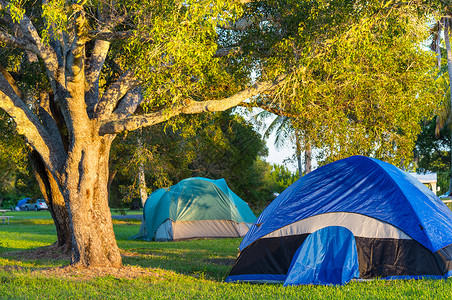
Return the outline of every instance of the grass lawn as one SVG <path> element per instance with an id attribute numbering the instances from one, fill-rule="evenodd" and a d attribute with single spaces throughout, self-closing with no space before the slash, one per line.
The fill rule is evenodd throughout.
<path id="1" fill-rule="evenodd" d="M 51 245 L 56 239 L 56 232 L 49 213 L 45 211 L 37 212 L 8 212 L 13 218 L 10 225 L 0 224 L 0 299 L 452 299 L 452 280 L 428 280 L 390 281 L 378 280 L 367 282 L 354 282 L 341 287 L 311 286 L 287 287 L 276 285 L 229 284 L 223 282 L 238 253 L 239 239 L 198 240 L 166 243 L 133 241 L 127 239 L 137 233 L 140 225 L 140 220 L 114 220 L 114 227 L 118 243 L 123 255 L 124 265 L 135 270 L 142 270 L 152 274 L 133 278 L 109 276 L 92 277 L 88 278 L 82 274 L 75 276 L 59 276 L 47 271 L 58 270 L 60 266 L 69 264 L 68 258 L 60 258 L 28 256 L 29 250 L 34 248 Z"/>

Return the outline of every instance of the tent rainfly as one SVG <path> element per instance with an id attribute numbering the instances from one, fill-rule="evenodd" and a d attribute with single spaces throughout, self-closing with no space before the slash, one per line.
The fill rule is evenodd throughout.
<path id="1" fill-rule="evenodd" d="M 131 238 L 152 241 L 169 241 L 185 239 L 200 238 L 242 237 L 248 232 L 249 228 L 256 218 L 247 203 L 230 190 L 224 179 L 214 180 L 198 177 L 183 180 L 169 188 L 156 190 L 148 198 L 143 209 L 143 220 L 139 233 Z"/>
<path id="2" fill-rule="evenodd" d="M 245 281 L 250 282 L 282 282 L 286 285 L 312 284 L 341 285 L 353 279 L 369 279 L 376 278 L 393 279 L 446 278 L 452 276 L 452 212 L 427 187 L 411 176 L 390 164 L 374 159 L 361 156 L 353 156 L 321 167 L 300 179 L 278 196 L 263 212 L 252 226 L 240 245 L 240 253 L 226 281 L 231 282 Z"/>

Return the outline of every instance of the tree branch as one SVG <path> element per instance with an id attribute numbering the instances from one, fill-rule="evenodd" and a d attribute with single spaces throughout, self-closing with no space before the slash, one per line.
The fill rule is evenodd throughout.
<path id="1" fill-rule="evenodd" d="M 227 30 L 241 31 L 245 31 L 258 24 L 265 21 L 272 21 L 274 18 L 269 14 L 267 15 L 258 17 L 249 18 L 251 17 L 243 18 L 242 18 L 234 22 L 232 22 L 226 25 L 220 26 L 218 26 L 219 28 Z"/>
<path id="2" fill-rule="evenodd" d="M 86 78 L 87 83 L 86 87 L 85 102 L 86 100 L 88 114 L 90 118 L 94 118 L 94 111 L 99 99 L 99 77 L 110 47 L 110 42 L 116 39 L 121 39 L 126 38 L 131 35 L 131 32 L 113 32 L 115 27 L 126 19 L 126 14 L 124 14 L 117 16 L 114 10 L 107 6 L 97 10 L 98 17 L 97 18 L 98 23 L 96 31 L 89 32 L 88 35 L 91 40 L 96 40 L 91 55 L 87 61 Z"/>
<path id="3" fill-rule="evenodd" d="M 243 47 L 237 46 L 232 46 L 234 47 L 229 47 L 221 48 L 217 49 L 217 50 L 213 56 L 214 57 L 218 58 L 220 57 L 224 57 L 230 55 L 234 55 L 241 54 L 243 53 L 242 48 Z M 274 53 L 270 49 L 262 47 L 258 47 L 256 50 L 257 55 L 262 58 L 269 57 Z"/>
<path id="4" fill-rule="evenodd" d="M 19 25 L 22 31 L 26 38 L 32 42 L 36 46 L 31 49 L 25 49 L 33 52 L 43 59 L 45 65 L 47 70 L 49 79 L 52 85 L 52 87 L 56 89 L 57 76 L 58 72 L 58 62 L 56 54 L 52 49 L 52 48 L 43 44 L 39 35 L 36 29 L 30 20 L 25 14 L 19 22 Z M 8 3 L 2 0 L 0 0 L 0 10 L 4 12 L 9 15 L 11 15 Z"/>
<path id="5" fill-rule="evenodd" d="M 242 52 L 242 48 L 240 47 L 227 47 L 223 48 L 219 48 L 213 56 L 214 57 L 222 57 L 230 55 L 238 54 Z"/>
<path id="6" fill-rule="evenodd" d="M 249 108 L 260 108 L 266 111 L 274 114 L 280 116 L 291 118 L 296 118 L 299 116 L 296 114 L 292 113 L 275 108 L 269 105 L 265 105 L 256 103 L 243 102 L 238 105 L 239 106 Z"/>
<path id="7" fill-rule="evenodd" d="M 50 113 L 50 105 L 47 105 L 48 109 L 44 109 L 49 102 L 49 99 L 44 99 L 41 97 L 39 109 L 39 115 L 41 119 L 42 124 L 49 134 L 56 144 L 57 143 L 62 148 L 63 144 L 55 121 Z M 19 88 L 14 79 L 7 70 L 5 70 L 0 64 L 0 72 L 1 74 L 13 90 L 12 92 L 4 81 L 2 89 L 7 93 L 13 97 L 17 96 L 17 98 L 22 99 L 22 94 Z M 47 92 L 45 95 L 49 98 Z"/>
<path id="8" fill-rule="evenodd" d="M 83 6 L 85 2 L 81 2 L 81 4 L 73 5 L 76 10 L 71 26 L 73 27 L 74 35 L 71 47 L 66 59 L 66 66 L 65 70 L 66 82 L 65 86 L 69 95 L 66 100 L 67 108 L 66 110 L 69 115 L 69 119 L 65 117 L 69 130 L 74 132 L 83 131 L 90 118 L 86 109 L 85 94 L 85 64 L 86 60 L 85 55 L 85 47 L 87 40 L 87 29 L 89 25 Z M 74 133 L 74 137 L 78 136 Z"/>
<path id="9" fill-rule="evenodd" d="M 13 118 L 17 126 L 18 133 L 24 136 L 27 142 L 36 150 L 40 153 L 46 164 L 55 173 L 62 167 L 64 159 L 64 149 L 60 149 L 58 141 L 53 140 L 51 137 L 43 127 L 39 120 L 29 109 L 26 105 L 17 95 L 14 90 L 5 77 L 1 74 L 0 79 L 0 108 L 4 110 L 7 114 Z"/>
<path id="10" fill-rule="evenodd" d="M 135 89 L 127 93 L 120 102 L 112 115 L 111 119 L 114 120 L 118 120 L 132 116 L 135 112 L 138 107 L 143 101 L 144 100 L 141 87 L 136 87 Z"/>
<path id="11" fill-rule="evenodd" d="M 38 53 L 39 52 L 38 48 L 34 45 L 30 43 L 28 43 L 23 40 L 13 36 L 3 31 L 0 31 L 0 41 L 4 43 L 20 49 L 26 50 L 30 51 L 34 53 Z"/>
<path id="12" fill-rule="evenodd" d="M 102 97 L 97 105 L 95 109 L 95 116 L 98 120 L 102 120 L 108 118 L 111 114 L 116 106 L 118 102 L 122 98 L 130 91 L 139 85 L 141 82 L 135 78 L 132 71 L 128 70 L 114 83 L 105 91 Z"/>
<path id="13" fill-rule="evenodd" d="M 236 106 L 245 100 L 257 95 L 260 93 L 273 89 L 279 86 L 284 82 L 286 75 L 281 75 L 274 81 L 267 81 L 255 84 L 250 88 L 244 90 L 230 97 L 221 100 L 195 101 L 188 100 L 184 105 L 178 105 L 168 109 L 163 109 L 158 112 L 131 117 L 116 121 L 108 121 L 103 123 L 98 131 L 102 135 L 109 134 L 113 134 L 125 131 L 131 131 L 142 127 L 151 126 L 168 120 L 171 118 L 180 114 L 193 114 L 207 112 L 223 111 Z"/>
<path id="14" fill-rule="evenodd" d="M 102 41 L 98 40 L 96 42 L 90 58 L 89 57 L 86 73 L 86 83 L 85 99 L 87 107 L 87 112 L 90 118 L 94 118 L 94 113 L 95 107 L 99 100 L 99 76 L 103 65 L 107 56 L 110 46 L 110 42 L 106 41 Z"/>
<path id="15" fill-rule="evenodd" d="M 48 93 L 42 92 L 40 94 L 40 98 L 38 112 L 38 116 L 40 117 L 42 124 L 47 131 L 52 137 L 53 140 L 57 142 L 60 148 L 67 150 L 67 137 L 62 136 L 66 132 L 63 128 L 64 119 L 53 99 L 52 95 Z"/>
<path id="16" fill-rule="evenodd" d="M 11 87 L 16 95 L 19 97 L 17 98 L 22 98 L 22 94 L 14 79 L 9 72 L 4 69 L 3 66 L 0 65 L 0 72 Z"/>
<path id="17" fill-rule="evenodd" d="M 113 41 L 126 39 L 132 36 L 133 32 L 131 31 L 120 31 L 116 32 L 96 31 L 90 31 L 89 34 L 89 38 L 92 40 L 99 40 L 111 42 Z"/>

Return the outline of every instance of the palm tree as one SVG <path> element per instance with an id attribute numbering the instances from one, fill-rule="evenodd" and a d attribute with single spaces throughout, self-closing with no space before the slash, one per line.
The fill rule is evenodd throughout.
<path id="1" fill-rule="evenodd" d="M 274 131 L 276 137 L 275 140 L 275 146 L 280 149 L 288 141 L 294 141 L 296 149 L 296 153 L 299 176 L 301 179 L 303 172 L 302 163 L 301 154 L 302 156 L 303 142 L 304 144 L 304 152 L 305 174 L 311 172 L 311 167 L 312 155 L 311 146 L 307 139 L 305 135 L 295 124 L 296 120 L 292 118 L 285 116 L 277 116 L 270 124 L 266 129 L 264 133 L 264 138 L 268 138 Z M 266 119 L 271 114 L 265 111 L 258 114 L 258 118 Z"/>
<path id="2" fill-rule="evenodd" d="M 452 52 L 450 42 L 450 36 L 452 24 L 452 20 L 451 17 L 442 17 L 432 28 L 432 40 L 431 49 L 436 51 L 439 71 L 439 75 L 438 80 L 440 80 L 444 86 L 445 93 L 442 108 L 437 115 L 437 122 L 435 131 L 435 135 L 438 136 L 441 129 L 447 125 L 452 130 L 451 114 L 452 98 L 451 90 L 452 84 Z M 447 70 L 443 70 L 441 63 L 441 31 L 444 35 L 444 42 L 446 50 Z M 451 177 L 449 185 L 449 191 L 452 191 L 452 159 L 451 161 Z M 450 151 L 452 157 L 452 141 L 451 139 Z M 449 81 L 444 78 L 447 72 Z"/>

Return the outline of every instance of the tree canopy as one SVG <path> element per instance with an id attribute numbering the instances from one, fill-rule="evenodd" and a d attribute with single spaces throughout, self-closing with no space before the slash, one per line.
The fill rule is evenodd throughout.
<path id="1" fill-rule="evenodd" d="M 270 74 L 289 73 L 282 90 L 269 96 L 263 95 L 256 101 L 258 105 L 293 118 L 293 123 L 312 145 L 320 150 L 318 160 L 328 162 L 356 154 L 376 157 L 398 165 L 403 161 L 408 164 L 412 157 L 412 151 L 416 137 L 420 130 L 419 120 L 434 113 L 438 100 L 438 89 L 433 84 L 436 74 L 434 67 L 434 54 L 423 47 L 429 36 L 428 15 L 422 14 L 417 6 L 402 6 L 390 1 L 370 1 L 361 9 L 356 9 L 355 1 L 285 1 L 287 7 L 278 1 L 268 1 L 259 9 L 279 17 L 268 20 L 269 26 L 255 29 L 265 36 L 269 30 L 271 37 L 264 48 L 254 44 L 248 46 L 260 53 L 259 62 L 262 66 L 260 75 L 262 79 Z M 251 56 L 246 51 L 243 56 Z"/>

